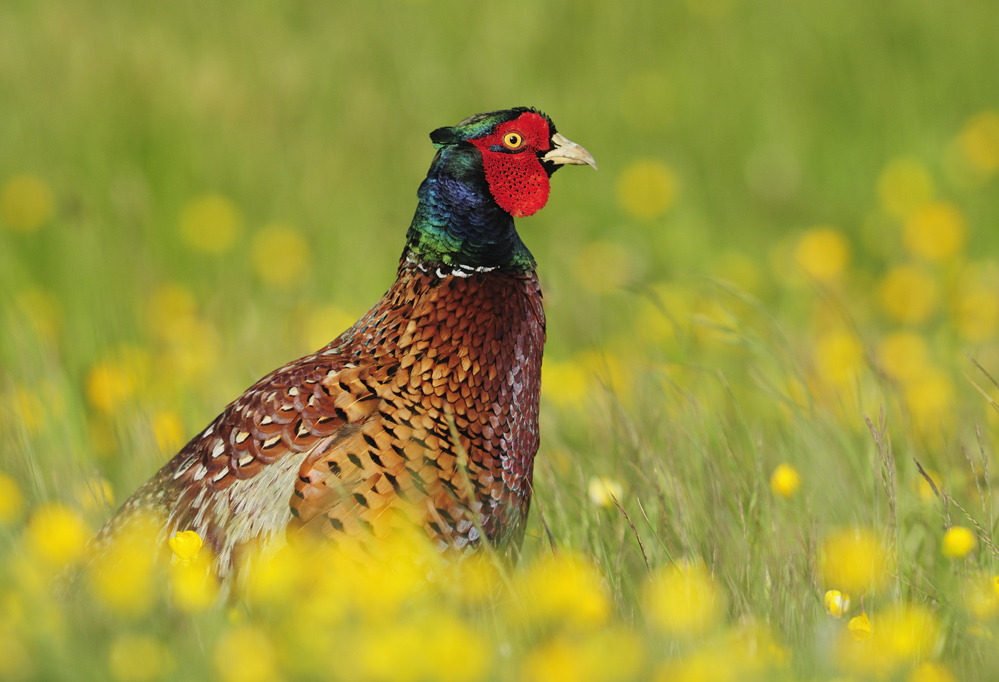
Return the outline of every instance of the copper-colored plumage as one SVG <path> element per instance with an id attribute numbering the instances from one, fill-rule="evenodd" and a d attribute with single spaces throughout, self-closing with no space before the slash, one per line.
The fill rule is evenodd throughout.
<path id="1" fill-rule="evenodd" d="M 194 528 L 215 550 L 223 573 L 243 543 L 305 525 L 332 536 L 373 531 L 380 515 L 402 511 L 423 526 L 435 542 L 460 549 L 478 541 L 480 528 L 491 542 L 520 541 L 530 500 L 534 456 L 538 447 L 538 405 L 545 322 L 537 276 L 494 272 L 441 276 L 408 262 L 401 265 L 396 284 L 360 321 L 323 349 L 276 370 L 253 385 L 135 494 L 123 509 L 153 509 L 169 519 L 168 532 Z M 462 449 L 467 459 L 467 480 L 458 464 Z"/>

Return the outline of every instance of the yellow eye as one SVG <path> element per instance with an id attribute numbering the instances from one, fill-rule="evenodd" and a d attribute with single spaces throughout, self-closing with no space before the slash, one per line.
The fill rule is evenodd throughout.
<path id="1" fill-rule="evenodd" d="M 516 149 L 522 146 L 524 140 L 520 134 L 515 132 L 509 132 L 503 138 L 503 142 L 506 147 L 510 149 Z"/>

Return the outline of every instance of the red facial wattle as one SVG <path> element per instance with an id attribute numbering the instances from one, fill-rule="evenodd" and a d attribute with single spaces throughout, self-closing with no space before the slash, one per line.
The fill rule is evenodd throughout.
<path id="1" fill-rule="evenodd" d="M 550 150 L 550 138 L 548 122 L 541 116 L 532 112 L 527 112 L 515 119 L 497 126 L 491 135 L 470 141 L 481 151 L 486 180 L 493 198 L 500 207 L 516 218 L 532 215 L 546 205 L 550 189 L 549 178 L 536 154 Z M 522 137 L 522 143 L 513 150 L 503 141 L 512 132 Z"/>

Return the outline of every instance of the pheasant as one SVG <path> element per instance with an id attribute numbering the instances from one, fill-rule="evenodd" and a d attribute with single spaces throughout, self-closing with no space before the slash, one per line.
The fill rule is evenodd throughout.
<path id="1" fill-rule="evenodd" d="M 380 519 L 400 515 L 423 528 L 440 551 L 464 551 L 486 542 L 505 548 L 521 546 L 531 499 L 533 466 L 539 443 L 539 396 L 545 320 L 535 260 L 515 230 L 514 218 L 533 215 L 548 202 L 551 175 L 564 164 L 597 166 L 590 152 L 559 134 L 550 118 L 536 109 L 522 107 L 476 115 L 430 133 L 436 154 L 422 185 L 394 284 L 364 316 L 325 347 L 269 373 L 243 393 L 125 502 L 97 536 L 100 546 L 140 512 L 161 518 L 164 538 L 188 529 L 196 531 L 214 551 L 216 573 L 226 578 L 243 548 L 254 542 L 283 542 L 288 535 L 308 528 L 333 538 L 378 533 Z"/>

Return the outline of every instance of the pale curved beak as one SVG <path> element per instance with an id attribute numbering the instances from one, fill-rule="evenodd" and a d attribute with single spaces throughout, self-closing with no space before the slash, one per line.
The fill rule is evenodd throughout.
<path id="1" fill-rule="evenodd" d="M 552 138 L 554 146 L 542 159 L 556 164 L 581 165 L 588 165 L 597 170 L 597 165 L 592 155 L 584 148 L 578 144 L 573 142 L 557 132 Z"/>

